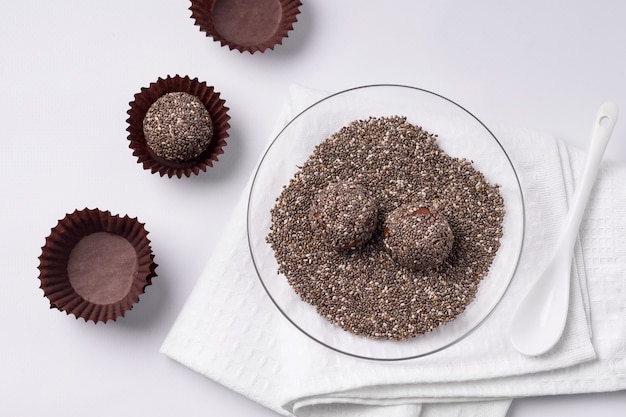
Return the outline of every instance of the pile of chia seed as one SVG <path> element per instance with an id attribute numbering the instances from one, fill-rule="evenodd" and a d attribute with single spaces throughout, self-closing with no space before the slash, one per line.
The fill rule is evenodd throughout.
<path id="1" fill-rule="evenodd" d="M 302 300 L 312 305 L 320 315 L 349 332 L 373 338 L 403 340 L 428 332 L 456 318 L 474 298 L 481 279 L 486 275 L 500 245 L 504 212 L 504 204 L 498 186 L 489 183 L 469 160 L 450 157 L 436 143 L 436 136 L 408 122 L 405 117 L 393 116 L 354 121 L 322 142 L 282 191 L 271 212 L 271 230 L 266 239 L 272 247 L 279 265 L 279 269 Z M 438 267 L 420 271 L 414 271 L 396 264 L 382 245 L 382 226 L 388 213 L 411 200 L 433 203 L 447 219 L 454 236 L 453 248 L 446 260 Z M 311 228 L 309 208 L 316 195 L 330 183 L 348 181 L 362 185 L 378 205 L 377 229 L 370 240 L 361 248 L 350 251 L 338 251 L 328 247 Z"/>

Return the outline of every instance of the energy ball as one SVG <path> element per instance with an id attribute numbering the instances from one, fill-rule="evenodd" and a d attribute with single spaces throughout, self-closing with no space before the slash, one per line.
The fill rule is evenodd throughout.
<path id="1" fill-rule="evenodd" d="M 333 182 L 316 194 L 310 207 L 309 217 L 313 231 L 321 237 L 326 244 L 336 250 L 345 251 L 359 248 L 371 238 L 376 227 L 378 212 L 376 201 L 371 197 L 363 186 L 349 182 Z"/>
<path id="2" fill-rule="evenodd" d="M 160 97 L 149 108 L 143 121 L 143 130 L 147 145 L 157 156 L 172 161 L 181 162 L 188 161 L 196 157 L 206 150 L 211 140 L 213 133 L 213 124 L 209 113 L 201 101 L 196 96 L 183 92 L 170 92 Z"/>
<path id="3" fill-rule="evenodd" d="M 453 234 L 446 218 L 432 206 L 422 203 L 410 203 L 401 206 L 390 212 L 386 218 L 383 230 L 383 246 L 390 254 L 394 261 L 400 265 L 415 271 L 429 269 L 439 266 L 449 255 L 453 246 Z"/>

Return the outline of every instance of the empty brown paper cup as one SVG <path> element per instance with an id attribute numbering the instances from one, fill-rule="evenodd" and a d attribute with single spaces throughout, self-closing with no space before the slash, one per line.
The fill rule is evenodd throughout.
<path id="1" fill-rule="evenodd" d="M 283 39 L 287 37 L 297 19 L 299 8 L 302 4 L 299 0 L 191 0 L 191 17 L 195 20 L 195 24 L 208 36 L 221 43 L 222 46 L 228 46 L 230 50 L 236 49 L 242 52 L 246 51 L 252 54 L 258 51 L 262 53 L 267 49 L 272 49 L 277 45 L 282 44 Z"/>
<path id="2" fill-rule="evenodd" d="M 205 82 L 200 82 L 197 78 L 191 79 L 187 76 L 183 77 L 177 75 L 173 77 L 160 78 L 147 87 L 143 87 L 139 93 L 135 94 L 128 111 L 127 127 L 129 144 L 129 148 L 133 149 L 133 154 L 146 170 L 150 170 L 153 174 L 158 172 L 160 176 L 177 177 L 196 175 L 201 171 L 206 172 L 207 167 L 212 167 L 219 155 L 224 153 L 223 149 L 227 144 L 225 139 L 229 137 L 228 130 L 230 117 L 228 113 L 229 108 L 225 107 L 225 100 L 220 99 L 220 93 L 216 92 L 212 86 L 208 86 Z M 189 160 L 180 162 L 166 159 L 156 155 L 148 145 L 144 136 L 143 121 L 152 104 L 165 94 L 173 92 L 184 92 L 195 96 L 202 102 L 209 113 L 213 126 L 213 133 L 207 148 L 199 155 Z"/>
<path id="3" fill-rule="evenodd" d="M 114 216 L 108 211 L 84 209 L 66 215 L 51 231 L 43 247 L 39 265 L 41 288 L 50 302 L 51 307 L 82 318 L 86 321 L 101 322 L 114 321 L 131 309 L 156 275 L 154 258 L 144 225 L 135 218 Z"/>

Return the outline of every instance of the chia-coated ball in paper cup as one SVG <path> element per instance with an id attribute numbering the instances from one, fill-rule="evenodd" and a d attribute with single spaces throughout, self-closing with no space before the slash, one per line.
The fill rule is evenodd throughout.
<path id="1" fill-rule="evenodd" d="M 188 76 L 182 77 L 178 75 L 172 77 L 160 78 L 134 95 L 134 100 L 129 103 L 130 107 L 128 111 L 127 127 L 129 144 L 129 148 L 133 149 L 133 155 L 137 157 L 138 163 L 142 163 L 144 168 L 162 176 L 175 177 L 198 175 L 200 171 L 206 172 L 207 167 L 212 167 L 219 155 L 224 153 L 223 149 L 227 143 L 230 116 L 224 100 L 220 98 L 220 93 L 215 91 L 214 87 L 210 86 L 196 78 L 192 79 Z M 150 111 L 151 107 L 171 93 L 185 93 L 198 99 L 204 106 L 210 117 L 211 135 L 203 146 L 204 150 L 194 156 L 184 160 L 167 158 L 151 147 L 146 139 L 146 126 L 144 120 Z"/>
<path id="2" fill-rule="evenodd" d="M 191 0 L 191 16 L 202 31 L 231 50 L 247 51 L 251 54 L 258 52 L 262 53 L 267 49 L 273 50 L 276 45 L 282 44 L 283 39 L 288 37 L 288 32 L 293 29 L 293 25 L 297 20 L 297 16 L 300 12 L 299 7 L 303 4 L 298 0 Z"/>
<path id="3" fill-rule="evenodd" d="M 108 211 L 85 208 L 66 215 L 51 231 L 43 247 L 39 265 L 41 288 L 50 302 L 51 307 L 95 323 L 113 321 L 122 316 L 139 301 L 139 297 L 156 276 L 154 258 L 144 225 L 135 218 L 125 216 L 113 215 Z"/>

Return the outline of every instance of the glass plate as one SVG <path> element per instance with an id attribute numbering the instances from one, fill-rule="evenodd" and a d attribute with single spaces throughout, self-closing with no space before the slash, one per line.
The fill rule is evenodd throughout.
<path id="1" fill-rule="evenodd" d="M 516 270 L 521 251 L 524 231 L 524 203 L 518 177 L 503 146 L 485 125 L 467 110 L 443 96 L 418 88 L 399 85 L 371 85 L 349 89 L 329 96 L 308 107 L 287 124 L 272 142 L 263 157 L 254 176 L 249 198 L 247 218 L 248 238 L 252 259 L 260 280 L 270 298 L 283 315 L 299 330 L 317 342 L 338 352 L 361 358 L 387 361 L 409 359 L 424 356 L 444 349 L 461 340 L 484 322 L 505 293 Z M 473 166 L 482 172 L 490 183 L 499 184 L 506 210 L 500 247 L 487 275 L 481 282 L 475 298 L 456 319 L 428 333 L 404 341 L 378 340 L 352 334 L 331 323 L 316 313 L 314 307 L 301 300 L 283 275 L 277 274 L 278 266 L 272 249 L 266 241 L 271 221 L 271 210 L 283 188 L 312 153 L 315 146 L 344 126 L 355 120 L 394 115 L 406 116 L 408 121 L 438 135 L 437 144 L 449 155 L 473 161 Z"/>

